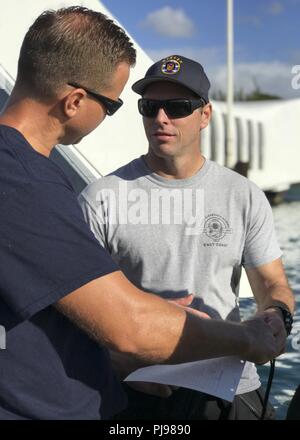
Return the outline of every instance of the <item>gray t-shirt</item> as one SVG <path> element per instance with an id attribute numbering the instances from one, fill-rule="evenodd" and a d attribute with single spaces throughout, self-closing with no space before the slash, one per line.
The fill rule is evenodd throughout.
<path id="1" fill-rule="evenodd" d="M 209 314 L 212 318 L 239 321 L 238 292 L 242 265 L 248 268 L 263 265 L 281 257 L 281 252 L 276 239 L 271 208 L 263 192 L 252 182 L 236 173 L 207 159 L 202 168 L 192 177 L 185 179 L 166 179 L 152 172 L 141 157 L 120 168 L 108 176 L 94 182 L 81 193 L 79 200 L 87 222 L 99 242 L 107 249 L 130 281 L 143 290 L 155 293 L 165 298 L 178 298 L 192 292 L 195 296 L 192 306 Z M 247 362 L 237 392 L 239 394 L 252 391 L 261 385 L 254 365 Z"/>

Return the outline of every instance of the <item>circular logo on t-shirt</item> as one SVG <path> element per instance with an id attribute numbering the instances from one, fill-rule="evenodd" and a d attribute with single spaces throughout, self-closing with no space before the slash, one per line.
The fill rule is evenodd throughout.
<path id="1" fill-rule="evenodd" d="M 232 233 L 232 231 L 229 227 L 229 225 L 227 221 L 221 216 L 216 214 L 212 214 L 207 217 L 205 221 L 203 230 L 206 235 L 211 239 L 216 242 L 217 242 L 224 238 L 226 234 L 228 234 Z"/>

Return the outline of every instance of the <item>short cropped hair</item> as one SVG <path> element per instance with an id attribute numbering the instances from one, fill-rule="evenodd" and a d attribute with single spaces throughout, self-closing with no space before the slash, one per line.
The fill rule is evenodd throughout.
<path id="1" fill-rule="evenodd" d="M 19 58 L 17 79 L 16 84 L 25 89 L 34 96 L 42 99 L 55 97 L 63 85 L 71 82 L 79 84 L 97 92 L 109 87 L 111 75 L 116 67 L 120 62 L 126 62 L 132 67 L 136 62 L 136 50 L 124 30 L 103 14 L 83 7 L 75 6 L 56 10 L 47 10 L 38 17 L 26 33 L 21 49 Z"/>

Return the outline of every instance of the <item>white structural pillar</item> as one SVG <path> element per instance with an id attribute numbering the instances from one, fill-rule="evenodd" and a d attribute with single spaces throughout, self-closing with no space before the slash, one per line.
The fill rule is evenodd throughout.
<path id="1" fill-rule="evenodd" d="M 245 118 L 240 118 L 240 158 L 241 162 L 247 162 L 249 161 L 249 157 L 248 138 L 249 138 L 248 131 L 248 127 L 247 122 Z"/>
<path id="2" fill-rule="evenodd" d="M 215 160 L 218 164 L 223 166 L 226 165 L 225 160 L 225 133 L 224 120 L 222 116 L 221 112 L 215 109 L 214 112 L 213 116 L 214 120 L 214 132 L 213 137 L 214 141 L 214 145 L 212 145 L 212 150 L 214 151 L 214 155 L 213 160 Z"/>
<path id="3" fill-rule="evenodd" d="M 251 121 L 252 129 L 252 143 L 251 147 L 252 165 L 252 169 L 256 171 L 260 170 L 259 169 L 259 140 L 258 123 L 255 121 Z"/>
<path id="4" fill-rule="evenodd" d="M 206 128 L 201 131 L 201 144 L 200 148 L 203 155 L 208 159 L 212 158 L 211 157 L 211 125 L 209 124 Z"/>
<path id="5" fill-rule="evenodd" d="M 234 41 L 233 18 L 234 0 L 227 0 L 227 131 L 227 137 L 226 141 L 227 145 L 227 151 L 226 164 L 228 167 L 232 167 L 236 164 L 234 162 L 233 147 L 233 138 L 234 124 L 233 113 L 234 91 Z"/>

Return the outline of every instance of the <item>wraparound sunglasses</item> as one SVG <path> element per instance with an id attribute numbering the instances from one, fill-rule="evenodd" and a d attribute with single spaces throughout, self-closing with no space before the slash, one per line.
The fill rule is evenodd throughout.
<path id="1" fill-rule="evenodd" d="M 112 100 L 112 99 L 105 96 L 92 91 L 76 83 L 69 83 L 67 84 L 75 88 L 80 88 L 86 91 L 86 92 L 97 100 L 105 106 L 107 115 L 111 116 L 112 115 L 123 105 L 123 101 L 120 99 L 116 100 L 118 101 Z"/>
<path id="2" fill-rule="evenodd" d="M 170 118 L 180 118 L 185 117 L 192 114 L 194 110 L 201 107 L 205 105 L 205 101 L 201 98 L 197 99 L 185 99 L 181 98 L 165 100 L 156 100 L 144 98 L 138 99 L 138 107 L 140 114 L 146 117 L 153 118 L 157 116 L 159 109 L 164 109 L 164 110 Z"/>

